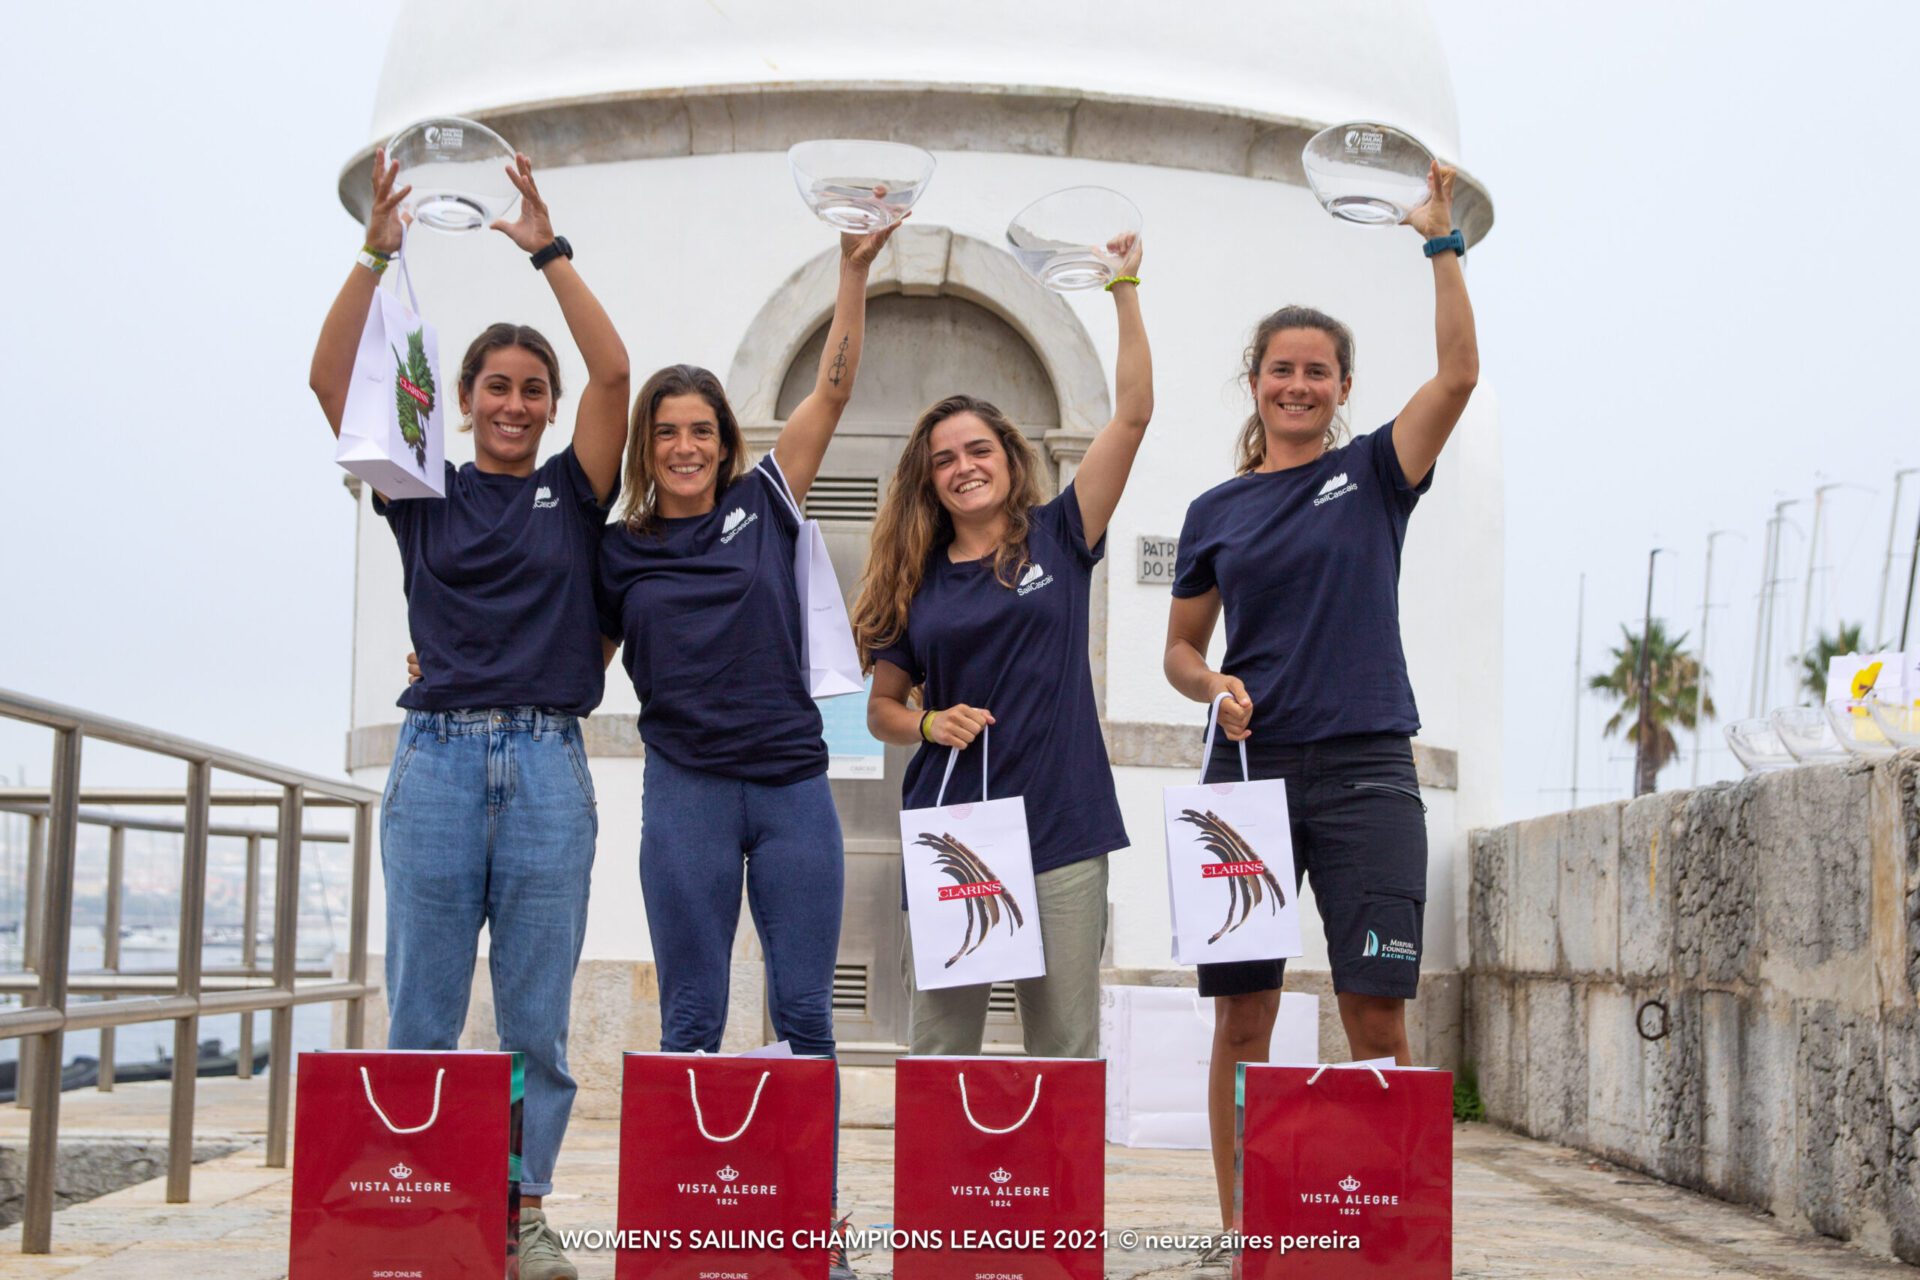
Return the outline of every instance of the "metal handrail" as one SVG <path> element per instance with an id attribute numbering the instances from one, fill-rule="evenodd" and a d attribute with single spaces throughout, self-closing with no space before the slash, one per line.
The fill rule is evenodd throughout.
<path id="1" fill-rule="evenodd" d="M 292 1017 L 297 1005 L 345 1001 L 347 1047 L 359 1047 L 364 1039 L 367 957 L 370 852 L 375 792 L 338 780 L 266 762 L 190 739 L 0 689 L 0 717 L 46 727 L 54 733 L 50 786 L 43 792 L 9 788 L 0 793 L 0 810 L 28 813 L 30 840 L 22 940 L 30 975 L 0 975 L 6 989 L 20 991 L 27 1007 L 0 1012 L 0 1039 L 21 1037 L 18 1101 L 30 1109 L 22 1252 L 50 1252 L 65 1031 L 101 1028 L 103 1061 L 108 1058 L 113 1026 L 170 1019 L 175 1024 L 168 1141 L 168 1203 L 189 1200 L 200 1017 L 241 1013 L 243 1054 L 251 1059 L 251 1014 L 270 1013 L 267 1167 L 285 1167 L 291 1095 Z M 110 971 L 118 966 L 119 901 L 125 829 L 176 830 L 183 836 L 177 962 L 172 975 L 72 974 L 70 960 L 77 830 L 82 823 L 110 827 L 107 950 Z M 297 945 L 301 848 L 309 839 L 349 843 L 352 863 L 347 980 L 298 984 Z M 216 834 L 246 837 L 250 859 L 243 974 L 202 971 L 208 839 Z M 185 792 L 81 789 L 81 745 L 90 738 L 174 758 L 188 766 Z M 276 859 L 271 957 L 267 974 L 260 975 L 254 950 L 260 846 L 273 839 Z M 275 828 L 214 827 L 209 812 L 216 805 L 272 805 L 279 810 Z M 69 1005 L 69 996 L 94 993 L 100 978 L 172 978 L 169 994 L 133 995 L 141 983 L 98 992 L 128 996 Z M 351 808 L 352 833 L 309 833 L 303 820 L 306 806 Z M 182 805 L 180 823 L 80 808 L 84 797 L 91 804 Z M 215 769 L 276 787 L 267 793 L 215 792 L 210 783 Z M 103 1066 L 104 1087 L 111 1087 L 111 1066 Z"/>

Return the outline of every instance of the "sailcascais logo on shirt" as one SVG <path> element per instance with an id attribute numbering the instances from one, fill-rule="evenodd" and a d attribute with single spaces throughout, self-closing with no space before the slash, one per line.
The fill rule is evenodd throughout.
<path id="1" fill-rule="evenodd" d="M 553 494 L 550 487 L 542 485 L 538 487 L 534 496 L 533 505 L 534 509 L 545 509 L 557 507 L 559 501 Z"/>
<path id="2" fill-rule="evenodd" d="M 757 513 L 751 514 L 745 512 L 744 508 L 736 507 L 725 516 L 723 523 L 723 533 L 720 541 L 724 544 L 729 543 L 742 531 L 758 519 Z"/>
<path id="3" fill-rule="evenodd" d="M 1348 473 L 1342 472 L 1330 478 L 1323 486 L 1314 500 L 1314 505 L 1318 506 L 1343 496 L 1357 489 L 1357 485 L 1349 482 Z"/>
<path id="4" fill-rule="evenodd" d="M 1023 596 L 1049 585 L 1053 580 L 1052 576 L 1046 572 L 1042 564 L 1036 561 L 1031 563 L 1023 573 L 1018 583 L 1017 594 Z"/>

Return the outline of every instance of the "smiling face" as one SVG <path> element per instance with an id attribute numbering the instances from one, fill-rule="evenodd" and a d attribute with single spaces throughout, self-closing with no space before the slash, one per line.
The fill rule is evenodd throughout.
<path id="1" fill-rule="evenodd" d="M 557 413 L 549 368 L 543 357 L 521 346 L 506 346 L 489 351 L 470 388 L 462 387 L 459 405 L 472 424 L 477 454 L 485 465 L 482 469 L 530 475 L 542 435 Z"/>
<path id="2" fill-rule="evenodd" d="M 1351 389 L 1351 376 L 1342 374 L 1333 337 L 1318 328 L 1289 328 L 1273 332 L 1251 381 L 1255 406 L 1267 433 L 1286 446 L 1301 447 L 1326 438 L 1338 407 L 1344 403 Z"/>
<path id="3" fill-rule="evenodd" d="M 705 396 L 694 392 L 663 396 L 654 410 L 650 443 L 653 480 L 659 514 L 670 517 L 703 514 L 714 506 L 718 475 L 724 455 L 718 414 Z"/>
<path id="4" fill-rule="evenodd" d="M 928 438 L 931 483 L 936 499 L 958 525 L 1003 511 L 1012 484 L 1007 455 L 997 433 L 980 416 L 967 410 L 947 417 L 932 428 Z"/>

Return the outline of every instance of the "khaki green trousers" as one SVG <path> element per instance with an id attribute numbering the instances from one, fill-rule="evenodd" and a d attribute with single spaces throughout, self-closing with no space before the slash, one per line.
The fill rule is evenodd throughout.
<path id="1" fill-rule="evenodd" d="M 1094 1058 L 1099 1056 L 1100 959 L 1104 947 L 1107 916 L 1108 856 L 1102 855 L 1036 875 L 1035 884 L 1046 971 L 1043 976 L 1014 983 L 1026 1055 L 1035 1057 Z M 910 935 L 902 949 L 902 976 L 911 1000 L 910 1052 L 920 1055 L 976 1056 L 981 1052 L 991 990 L 988 984 L 927 991 L 915 991 Z"/>

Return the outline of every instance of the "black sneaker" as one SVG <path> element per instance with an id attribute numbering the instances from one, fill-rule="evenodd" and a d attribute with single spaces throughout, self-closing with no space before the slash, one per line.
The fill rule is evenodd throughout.
<path id="1" fill-rule="evenodd" d="M 844 1243 L 836 1242 L 829 1248 L 829 1265 L 828 1280 L 857 1280 L 856 1274 L 851 1267 Z M 844 1233 L 850 1221 L 850 1215 L 843 1215 L 832 1224 L 832 1231 L 837 1235 Z"/>

